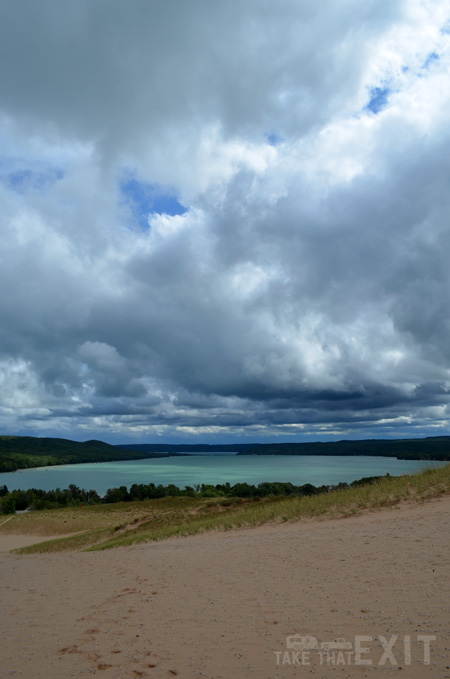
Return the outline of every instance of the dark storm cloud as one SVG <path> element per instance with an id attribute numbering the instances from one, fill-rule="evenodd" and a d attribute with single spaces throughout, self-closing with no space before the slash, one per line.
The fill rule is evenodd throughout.
<path id="1" fill-rule="evenodd" d="M 54 0 L 44 0 L 38 6 L 31 0 L 26 0 L 18 7 L 2 1 L 0 26 L 3 59 L 1 69 L 3 107 L 35 129 L 51 123 L 67 134 L 110 145 L 131 146 L 141 139 L 149 137 L 149 123 L 170 135 L 170 127 L 217 121 L 231 132 L 273 122 L 282 115 L 297 132 L 307 125 L 316 124 L 318 108 L 333 106 L 330 89 L 335 99 L 352 86 L 342 77 L 345 72 L 357 73 L 360 67 L 352 49 L 356 44 L 365 56 L 364 41 L 399 16 L 401 3 L 396 1 L 336 4 L 330 1 L 319 7 L 313 2 L 300 3 L 284 0 L 275 5 L 267 0 L 248 0 L 237 7 L 223 0 L 211 4 L 208 0 L 195 0 L 189 4 L 137 1 L 128 6 L 119 0 L 79 1 L 62 5 Z M 340 88 L 332 84 L 335 78 L 340 78 Z"/>
<path id="2" fill-rule="evenodd" d="M 448 119 L 449 41 L 445 3 L 357 2 L 334 3 L 245 1 L 236 7 L 227 2 L 46 2 L 0 3 L 0 116 L 1 284 L 0 371 L 2 429 L 110 439 L 194 436 L 357 435 L 434 431 L 448 426 L 450 385 L 449 218 L 450 139 Z"/>

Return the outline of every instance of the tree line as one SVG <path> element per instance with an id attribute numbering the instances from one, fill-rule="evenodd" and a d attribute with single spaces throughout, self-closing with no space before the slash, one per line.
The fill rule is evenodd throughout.
<path id="1" fill-rule="evenodd" d="M 257 485 L 245 483 L 226 484 L 199 484 L 181 489 L 175 485 L 133 484 L 129 489 L 125 486 L 108 489 L 103 498 L 94 490 L 86 491 L 71 483 L 67 489 L 58 489 L 47 491 L 35 489 L 9 491 L 6 485 L 0 487 L 0 514 L 11 514 L 17 511 L 36 510 L 126 502 L 132 502 L 170 497 L 212 498 L 217 497 L 251 499 L 282 496 L 310 496 L 374 482 L 385 477 L 375 476 L 354 481 L 350 484 L 343 482 L 336 485 L 315 486 L 311 484 L 295 485 L 289 482 L 263 482 Z"/>

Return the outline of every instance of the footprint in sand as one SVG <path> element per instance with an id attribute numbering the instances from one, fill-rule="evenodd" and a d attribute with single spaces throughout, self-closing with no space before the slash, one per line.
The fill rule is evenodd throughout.
<path id="1" fill-rule="evenodd" d="M 97 665 L 97 669 L 101 671 L 106 670 L 112 667 L 114 667 L 110 664 L 104 663 L 100 663 Z"/>
<path id="2" fill-rule="evenodd" d="M 60 654 L 65 654 L 80 653 L 80 651 L 78 649 L 77 645 L 73 645 L 64 648 L 59 651 Z"/>

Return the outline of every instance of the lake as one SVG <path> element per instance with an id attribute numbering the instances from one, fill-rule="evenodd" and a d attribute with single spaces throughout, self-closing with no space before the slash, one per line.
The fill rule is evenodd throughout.
<path id="1" fill-rule="evenodd" d="M 174 484 L 181 488 L 190 485 L 246 482 L 255 485 L 264 481 L 291 482 L 296 485 L 310 483 L 316 486 L 349 482 L 363 477 L 390 474 L 394 476 L 412 473 L 431 467 L 444 466 L 445 462 L 414 461 L 383 457 L 355 456 L 285 456 L 189 455 L 189 456 L 129 461 L 66 465 L 30 469 L 0 474 L 0 486 L 6 485 L 9 490 L 34 488 L 48 490 L 67 487 L 72 483 L 86 490 L 94 489 L 103 496 L 108 489 L 124 485 L 128 488 L 135 483 Z"/>

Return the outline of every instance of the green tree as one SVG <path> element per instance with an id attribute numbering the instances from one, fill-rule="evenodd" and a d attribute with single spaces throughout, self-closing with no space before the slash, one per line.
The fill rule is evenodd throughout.
<path id="1" fill-rule="evenodd" d="M 5 496 L 1 498 L 1 505 L 2 513 L 6 514 L 10 514 L 15 513 L 16 509 L 16 498 L 12 495 L 14 494 L 10 494 Z"/>

